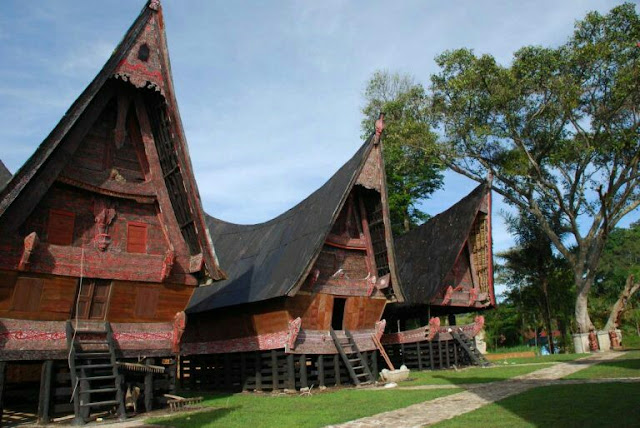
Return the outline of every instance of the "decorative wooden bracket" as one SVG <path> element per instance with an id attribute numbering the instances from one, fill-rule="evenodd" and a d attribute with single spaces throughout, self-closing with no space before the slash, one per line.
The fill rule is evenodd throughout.
<path id="1" fill-rule="evenodd" d="M 473 328 L 473 336 L 476 336 L 484 327 L 485 319 L 484 321 L 484 317 L 485 316 L 479 315 L 475 317 Z"/>
<path id="2" fill-rule="evenodd" d="M 375 325 L 375 335 L 378 340 L 380 340 L 383 334 L 386 327 L 386 321 L 387 320 L 383 319 L 381 320 L 376 322 Z"/>
<path id="3" fill-rule="evenodd" d="M 180 353 L 180 346 L 181 338 L 185 330 L 187 321 L 186 315 L 184 311 L 176 313 L 173 323 L 172 348 L 173 353 Z"/>
<path id="4" fill-rule="evenodd" d="M 380 140 L 381 136 L 382 133 L 385 127 L 384 119 L 385 117 L 385 113 L 381 112 L 378 119 L 376 120 L 375 125 L 375 129 L 374 144 L 378 144 Z"/>
<path id="5" fill-rule="evenodd" d="M 173 249 L 170 249 L 165 253 L 165 257 L 163 261 L 161 275 L 161 281 L 166 281 L 169 277 L 175 261 L 175 252 Z"/>
<path id="6" fill-rule="evenodd" d="M 442 305 L 447 305 L 450 303 L 452 296 L 454 290 L 452 286 L 449 286 L 446 290 L 442 303 Z"/>
<path id="7" fill-rule="evenodd" d="M 438 317 L 434 317 L 429 320 L 429 323 L 426 329 L 426 340 L 429 341 L 433 340 L 438 332 L 439 332 L 440 324 L 440 320 Z"/>
<path id="8" fill-rule="evenodd" d="M 478 300 L 479 289 L 474 287 L 472 287 L 469 291 L 469 300 L 468 305 L 471 306 Z"/>
<path id="9" fill-rule="evenodd" d="M 288 326 L 288 331 L 287 338 L 285 346 L 285 352 L 289 352 L 295 348 L 295 343 L 301 328 L 302 321 L 300 317 L 289 321 Z"/>
<path id="10" fill-rule="evenodd" d="M 39 243 L 39 239 L 36 232 L 32 232 L 32 233 L 25 237 L 24 242 L 23 252 L 17 268 L 20 271 L 27 271 L 29 267 L 32 254 Z"/>
<path id="11" fill-rule="evenodd" d="M 99 250 L 104 251 L 106 250 L 111 242 L 111 238 L 108 232 L 109 227 L 113 221 L 116 215 L 116 211 L 111 202 L 101 198 L 97 198 L 94 202 L 94 214 L 97 231 L 95 237 L 95 242 Z"/>

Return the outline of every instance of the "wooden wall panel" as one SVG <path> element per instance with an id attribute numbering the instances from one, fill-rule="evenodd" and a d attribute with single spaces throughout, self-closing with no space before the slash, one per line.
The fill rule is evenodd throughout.
<path id="1" fill-rule="evenodd" d="M 71 316 L 77 285 L 77 279 L 69 277 L 43 276 L 33 275 L 21 275 L 17 272 L 1 271 L 0 276 L 0 317 L 6 318 L 44 320 L 67 320 Z M 28 304 L 28 310 L 17 310 L 13 308 L 23 309 L 24 304 L 14 302 L 15 294 L 15 285 L 20 276 L 24 277 L 23 285 L 28 285 L 29 280 L 36 279 L 42 288 L 38 299 Z"/>
<path id="2" fill-rule="evenodd" d="M 386 301 L 385 299 L 374 299 L 366 297 L 359 297 L 351 297 L 347 298 L 345 309 L 344 325 L 346 329 L 351 330 L 366 329 L 370 329 L 375 326 L 375 322 L 380 320 Z"/>
<path id="3" fill-rule="evenodd" d="M 0 312 L 9 310 L 11 303 L 15 284 L 18 272 L 12 271 L 0 271 Z"/>
<path id="4" fill-rule="evenodd" d="M 298 295 L 291 298 L 287 299 L 287 308 L 292 319 L 301 316 L 303 329 L 320 330 L 329 330 L 331 323 L 333 304 L 333 296 L 325 294 L 316 294 L 314 295 Z"/>
<path id="5" fill-rule="evenodd" d="M 158 284 L 122 281 L 113 281 L 111 296 L 107 318 L 110 322 L 130 322 L 159 321 L 168 322 L 173 320 L 177 312 L 184 310 L 193 292 L 194 287 L 171 284 Z M 157 291 L 157 297 L 156 304 L 153 303 L 153 299 L 145 300 L 145 296 L 155 295 Z"/>

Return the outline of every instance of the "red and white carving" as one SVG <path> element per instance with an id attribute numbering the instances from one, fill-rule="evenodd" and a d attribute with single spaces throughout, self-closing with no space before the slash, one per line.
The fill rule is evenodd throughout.
<path id="1" fill-rule="evenodd" d="M 116 214 L 115 208 L 111 205 L 110 201 L 102 198 L 97 198 L 94 203 L 94 212 L 96 227 L 95 243 L 99 250 L 104 251 L 106 250 L 111 242 L 111 237 L 108 233 L 109 227 L 115 218 Z"/>
<path id="2" fill-rule="evenodd" d="M 298 318 L 289 321 L 288 326 L 287 340 L 286 342 L 285 351 L 288 352 L 291 350 L 295 349 L 295 343 L 301 328 L 302 321 L 300 317 L 296 317 Z"/>
<path id="3" fill-rule="evenodd" d="M 27 271 L 29 267 L 32 254 L 39 243 L 39 239 L 36 233 L 37 232 L 33 232 L 24 238 L 24 243 L 23 252 L 20 260 L 18 266 L 18 271 Z"/>

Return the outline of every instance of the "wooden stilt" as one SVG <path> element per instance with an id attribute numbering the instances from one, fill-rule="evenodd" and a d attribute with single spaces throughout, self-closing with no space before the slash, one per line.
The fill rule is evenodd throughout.
<path id="1" fill-rule="evenodd" d="M 2 425 L 2 420 L 4 404 L 4 400 L 5 380 L 6 366 L 6 362 L 2 361 L 0 361 L 0 425 Z"/>
<path id="2" fill-rule="evenodd" d="M 324 360 L 324 356 L 320 353 L 317 358 L 317 364 L 318 376 L 319 386 L 321 387 L 325 387 L 325 379 Z"/>
<path id="3" fill-rule="evenodd" d="M 242 391 L 246 391 L 247 389 L 246 385 L 248 377 L 246 373 L 246 353 L 241 351 L 240 356 L 240 382 L 242 390 Z"/>
<path id="4" fill-rule="evenodd" d="M 422 352 L 420 342 L 418 342 L 416 343 L 417 347 L 417 352 L 418 366 L 418 370 L 423 370 L 422 361 Z"/>
<path id="5" fill-rule="evenodd" d="M 334 354 L 333 358 L 333 362 L 335 375 L 335 385 L 340 387 L 341 383 L 341 373 L 339 364 L 339 358 L 338 354 Z"/>
<path id="6" fill-rule="evenodd" d="M 431 341 L 428 342 L 429 346 L 429 352 L 430 368 L 431 370 L 435 369 L 434 363 L 434 359 L 433 352 L 434 354 L 433 346 L 433 342 Z"/>
<path id="7" fill-rule="evenodd" d="M 448 339 L 445 343 L 445 351 L 447 368 L 449 368 L 451 367 L 450 358 L 449 346 L 449 342 Z"/>
<path id="8" fill-rule="evenodd" d="M 255 353 L 254 367 L 255 373 L 255 390 L 261 392 L 262 390 L 262 381 L 261 354 L 258 350 Z"/>
<path id="9" fill-rule="evenodd" d="M 149 372 L 145 373 L 144 382 L 144 403 L 146 412 L 150 412 L 153 408 L 154 391 L 153 390 L 153 372 Z M 154 365 L 155 361 L 153 358 L 147 358 L 145 361 L 145 365 Z"/>
<path id="10" fill-rule="evenodd" d="M 287 388 L 291 390 L 295 390 L 295 370 L 294 355 L 292 354 L 288 354 L 287 357 Z"/>
<path id="11" fill-rule="evenodd" d="M 299 362 L 300 368 L 299 367 L 300 375 L 300 387 L 303 388 L 307 388 L 308 386 L 307 373 L 307 369 L 306 354 L 301 354 L 299 358 Z"/>
<path id="12" fill-rule="evenodd" d="M 379 351 L 375 350 L 371 353 L 371 362 L 372 372 L 375 378 L 377 379 L 379 374 L 378 365 L 378 352 Z"/>
<path id="13" fill-rule="evenodd" d="M 231 354 L 225 352 L 224 357 L 223 367 L 224 375 L 224 390 L 228 390 L 232 389 L 232 384 L 231 379 L 232 373 L 232 369 Z"/>
<path id="14" fill-rule="evenodd" d="M 278 366 L 277 355 L 276 350 L 271 350 L 271 358 L 272 380 L 272 390 L 274 391 L 278 390 Z"/>
<path id="15" fill-rule="evenodd" d="M 441 370 L 444 366 L 443 358 L 442 345 L 443 341 L 439 340 L 438 339 L 438 343 L 439 361 L 439 367 Z"/>
<path id="16" fill-rule="evenodd" d="M 46 424 L 50 422 L 51 392 L 51 387 L 53 372 L 53 360 L 46 360 L 42 366 L 39 397 L 38 412 L 38 424 Z"/>
<path id="17" fill-rule="evenodd" d="M 405 350 L 405 346 L 402 342 L 400 345 L 401 349 L 402 359 L 402 364 L 406 364 L 405 357 L 406 357 Z"/>

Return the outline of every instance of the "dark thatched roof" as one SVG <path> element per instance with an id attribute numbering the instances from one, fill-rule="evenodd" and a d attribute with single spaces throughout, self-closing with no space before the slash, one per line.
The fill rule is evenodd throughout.
<path id="1" fill-rule="evenodd" d="M 0 159 L 0 191 L 4 188 L 7 183 L 11 180 L 12 175 L 8 169 Z"/>
<path id="2" fill-rule="evenodd" d="M 361 170 L 373 146 L 371 137 L 323 186 L 290 210 L 267 222 L 254 225 L 241 225 L 229 223 L 210 217 L 206 220 L 220 258 L 220 262 L 228 276 L 227 280 L 196 289 L 187 308 L 187 313 L 196 313 L 228 306 L 266 300 L 294 293 L 314 261 Z"/>
<path id="3" fill-rule="evenodd" d="M 476 215 L 485 195 L 491 190 L 486 182 L 477 187 L 469 194 L 450 208 L 434 217 L 420 226 L 395 240 L 395 246 L 400 284 L 405 297 L 405 305 L 428 304 L 443 286 L 445 277 L 453 267 L 457 257 L 470 233 Z"/>

